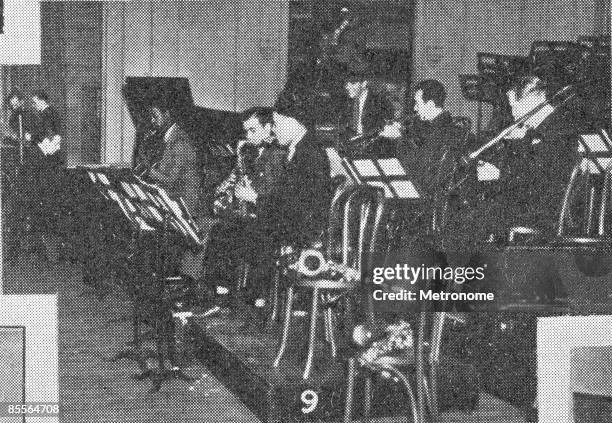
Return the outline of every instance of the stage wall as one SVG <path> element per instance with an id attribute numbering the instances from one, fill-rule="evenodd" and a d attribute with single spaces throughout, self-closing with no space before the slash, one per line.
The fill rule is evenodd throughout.
<path id="1" fill-rule="evenodd" d="M 234 111 L 240 111 L 253 105 L 272 105 L 285 83 L 287 58 L 288 0 L 218 0 L 213 2 L 207 1 L 145 2 L 110 2 L 105 4 L 104 17 L 103 88 L 103 114 L 102 163 L 125 163 L 131 161 L 134 131 L 120 92 L 125 76 L 148 76 L 169 77 L 180 76 L 189 78 L 195 103 L 199 106 Z"/>
<path id="2" fill-rule="evenodd" d="M 610 5 L 608 0 L 545 0 L 533 2 L 522 0 L 489 1 L 477 0 L 463 0 L 451 2 L 444 0 L 419 0 L 417 4 L 414 49 L 414 70 L 413 81 L 434 77 L 444 83 L 449 92 L 447 105 L 453 114 L 470 116 L 476 124 L 476 104 L 465 101 L 461 94 L 457 74 L 477 73 L 477 52 L 489 52 L 512 55 L 528 55 L 533 40 L 576 40 L 579 35 L 599 35 L 610 31 Z"/>

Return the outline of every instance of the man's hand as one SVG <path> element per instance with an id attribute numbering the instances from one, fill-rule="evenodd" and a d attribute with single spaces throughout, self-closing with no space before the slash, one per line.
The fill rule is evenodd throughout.
<path id="1" fill-rule="evenodd" d="M 256 203 L 258 195 L 249 182 L 246 184 L 238 184 L 235 188 L 235 196 L 239 199 L 243 201 L 251 202 L 252 203 Z"/>
<path id="2" fill-rule="evenodd" d="M 42 152 L 46 155 L 52 155 L 59 151 L 61 147 L 61 137 L 58 135 L 56 135 L 51 138 L 46 138 L 41 141 L 38 145 Z"/>
<path id="3" fill-rule="evenodd" d="M 379 134 L 381 137 L 394 139 L 399 138 L 402 136 L 401 130 L 401 126 L 399 122 L 394 122 L 392 123 L 386 124 L 383 129 Z"/>

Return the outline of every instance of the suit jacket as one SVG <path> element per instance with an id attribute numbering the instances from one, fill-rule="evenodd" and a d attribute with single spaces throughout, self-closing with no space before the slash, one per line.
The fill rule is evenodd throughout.
<path id="1" fill-rule="evenodd" d="M 332 187 L 330 173 L 330 165 L 325 150 L 313 132 L 309 131 L 297 145 L 293 156 L 286 166 L 287 172 L 286 200 L 285 205 L 287 218 L 286 222 L 287 236 L 298 245 L 307 245 L 313 242 L 322 232 L 326 228 L 332 195 Z"/>
<path id="2" fill-rule="evenodd" d="M 287 161 L 287 149 L 270 149 L 271 160 L 268 160 L 267 171 L 267 189 L 258 191 L 258 216 L 262 224 L 272 229 L 278 239 L 286 243 L 301 246 L 307 245 L 316 240 L 325 227 L 331 199 L 331 184 L 329 164 L 325 151 L 310 130 L 297 144 L 293 156 Z M 281 152 L 283 161 L 279 170 L 279 152 Z M 255 188 L 262 187 L 260 182 Z"/>
<path id="3" fill-rule="evenodd" d="M 161 160 L 157 169 L 151 171 L 151 177 L 162 184 L 165 189 L 176 198 L 181 197 L 192 214 L 192 215 L 197 216 L 201 214 L 200 195 L 200 185 L 201 179 L 199 174 L 196 150 L 192 144 L 189 136 L 178 124 L 174 124 L 168 131 Z"/>
<path id="4" fill-rule="evenodd" d="M 577 143 L 577 136 L 580 132 L 585 121 L 571 110 L 557 110 L 550 115 L 534 130 L 528 132 L 523 140 L 506 140 L 498 154 L 490 161 L 500 168 L 500 179 L 497 184 L 497 196 L 492 198 L 489 205 L 491 211 L 487 213 L 489 220 L 488 225 L 492 233 L 503 233 L 513 226 L 522 226 L 533 227 L 551 235 L 555 234 L 564 193 L 573 167 L 578 162 Z"/>
<path id="5" fill-rule="evenodd" d="M 391 103 L 384 94 L 368 89 L 366 98 L 361 115 L 361 122 L 364 134 L 383 128 L 386 120 L 392 120 L 394 116 L 392 104 Z M 355 99 L 350 101 L 348 105 L 345 118 L 347 123 L 347 127 L 352 129 L 353 115 L 353 108 L 354 102 L 359 100 Z"/>

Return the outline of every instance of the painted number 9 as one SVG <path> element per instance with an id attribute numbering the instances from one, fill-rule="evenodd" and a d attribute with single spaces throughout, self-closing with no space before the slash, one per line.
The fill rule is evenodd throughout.
<path id="1" fill-rule="evenodd" d="M 301 401 L 305 406 L 301 409 L 304 414 L 308 414 L 315 410 L 318 404 L 318 394 L 314 391 L 309 389 L 301 392 Z"/>

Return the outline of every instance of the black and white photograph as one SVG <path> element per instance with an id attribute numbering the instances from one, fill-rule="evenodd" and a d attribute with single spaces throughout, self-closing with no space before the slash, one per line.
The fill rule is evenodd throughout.
<path id="1" fill-rule="evenodd" d="M 22 332 L 21 368 L 15 365 L 13 330 L 0 327 L 0 420 L 80 422 L 221 422 L 612 423 L 612 143 L 610 98 L 611 8 L 609 0 L 212 0 L 120 1 L 0 0 L 0 305 L 11 303 L 11 311 L 0 309 L 0 321 L 29 321 L 27 351 L 45 358 L 44 364 L 26 356 Z M 24 359 L 38 372 L 26 381 Z"/>
<path id="2" fill-rule="evenodd" d="M 0 403 L 13 402 L 19 403 L 24 401 L 25 387 L 25 328 L 21 327 L 12 327 L 0 326 Z M 13 417 L 1 416 L 0 421 L 8 423 L 22 421 L 20 417 Z"/>

